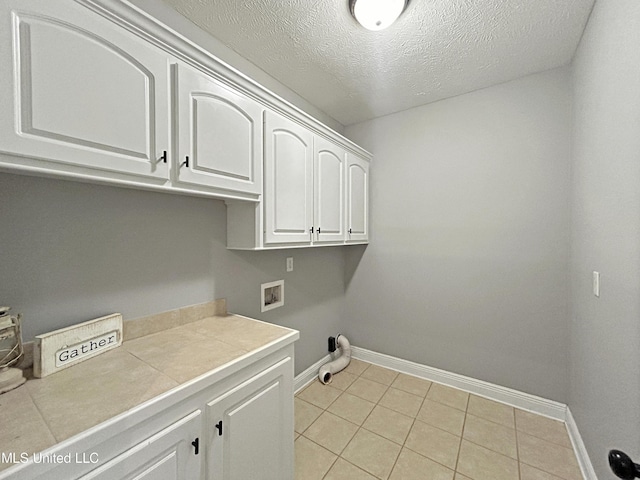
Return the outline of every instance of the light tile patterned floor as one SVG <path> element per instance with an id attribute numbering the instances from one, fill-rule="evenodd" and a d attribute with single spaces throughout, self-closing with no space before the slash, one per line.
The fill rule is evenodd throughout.
<path id="1" fill-rule="evenodd" d="M 295 422 L 296 480 L 415 480 L 583 480 L 564 423 L 523 411 L 458 390 L 353 359 L 347 369 L 336 375 L 329 386 L 315 381 L 295 396 Z"/>

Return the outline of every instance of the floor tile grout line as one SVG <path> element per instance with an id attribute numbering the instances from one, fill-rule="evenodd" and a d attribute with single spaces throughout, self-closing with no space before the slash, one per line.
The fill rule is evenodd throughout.
<path id="1" fill-rule="evenodd" d="M 382 396 L 381 395 L 374 407 L 369 414 L 363 423 L 363 429 L 366 422 L 366 421 L 377 406 L 381 406 L 379 407 L 384 408 L 386 407 L 379 405 L 380 400 L 381 400 L 391 387 L 391 384 L 389 384 L 386 389 Z M 387 480 L 390 477 L 396 464 L 402 450 L 402 445 L 397 455 L 394 460 L 393 464 L 387 476 Z M 393 381 L 391 382 L 392 384 L 396 377 L 397 379 L 397 374 Z M 386 437 L 381 437 L 384 438 Z"/>
<path id="2" fill-rule="evenodd" d="M 370 403 L 374 403 L 374 406 L 364 419 L 361 425 L 347 445 L 343 450 L 343 453 L 349 445 L 357 435 L 360 430 L 365 430 L 368 432 L 376 435 L 387 440 L 389 440 L 376 433 L 364 428 L 364 425 L 371 414 L 375 409 L 375 407 L 379 405 L 379 402 L 384 396 L 391 386 L 389 385 L 384 385 L 387 387 L 383 393 L 380 397 L 376 402 L 372 402 Z M 359 376 L 359 378 L 362 378 L 362 374 L 373 364 L 369 364 L 369 366 L 363 370 Z M 389 477 L 390 476 L 397 460 L 397 456 L 394 463 L 394 465 L 389 473 Z M 371 401 L 363 398 L 357 395 L 351 394 L 357 397 L 370 402 Z M 372 474 L 368 471 L 366 472 L 378 478 L 381 478 L 376 475 Z M 356 382 L 354 381 L 352 384 Z M 344 459 L 347 461 L 349 460 Z M 396 442 L 391 442 L 394 443 Z M 398 455 L 399 457 L 399 452 Z"/>
<path id="3" fill-rule="evenodd" d="M 455 474 L 456 472 L 455 470 L 439 461 L 425 455 L 424 454 L 417 451 L 408 446 L 404 446 L 403 449 L 405 449 L 405 448 L 415 454 L 428 460 L 430 460 L 429 461 L 449 470 Z"/>
<path id="4" fill-rule="evenodd" d="M 467 438 L 461 437 L 462 439 L 463 440 L 467 442 L 482 448 L 496 454 L 506 458 L 514 461 L 519 462 L 519 460 L 518 459 L 505 454 L 491 448 L 487 446 L 474 441 L 470 440 Z"/>
<path id="5" fill-rule="evenodd" d="M 328 473 L 335 463 L 340 456 L 331 451 L 325 447 L 321 445 L 315 441 L 303 435 L 299 435 L 305 438 L 308 441 L 328 452 L 332 455 L 336 456 L 336 457 L 327 471 L 323 476 L 322 478 L 324 478 Z"/>
<path id="6" fill-rule="evenodd" d="M 368 366 L 358 374 L 351 373 L 355 378 L 344 390 L 333 387 L 341 393 L 325 408 L 316 405 L 301 398 L 301 400 L 323 411 L 302 433 L 295 432 L 302 436 L 317 420 L 324 412 L 329 413 L 358 427 L 352 438 L 342 450 L 340 454 L 335 454 L 321 445 L 305 436 L 304 438 L 337 456 L 327 472 L 323 475 L 323 479 L 335 464 L 338 458 L 342 459 L 346 462 L 358 469 L 369 474 L 369 472 L 347 460 L 342 454 L 361 429 L 385 439 L 400 447 L 400 452 L 395 460 L 389 476 L 392 474 L 397 464 L 402 449 L 406 448 L 418 455 L 444 467 L 451 470 L 451 468 L 419 453 L 414 451 L 406 445 L 409 436 L 415 425 L 415 421 L 420 421 L 432 427 L 447 433 L 452 434 L 452 433 L 418 418 L 418 416 L 423 407 L 426 400 L 433 401 L 445 406 L 464 412 L 465 414 L 462 430 L 460 436 L 460 441 L 454 474 L 457 473 L 458 466 L 462 441 L 465 440 L 464 435 L 466 424 L 467 416 L 471 415 L 496 425 L 509 429 L 512 428 L 491 418 L 475 413 L 470 413 L 469 408 L 472 393 L 467 396 L 465 410 L 461 410 L 450 405 L 431 398 L 427 398 L 430 390 L 435 382 L 423 379 L 420 379 L 430 383 L 429 387 L 423 396 L 393 385 L 398 378 L 401 372 L 397 372 L 390 384 L 386 384 L 373 379 L 361 376 L 373 365 L 360 361 Z M 371 415 L 376 406 L 382 407 L 409 418 L 412 418 L 412 422 L 402 444 L 398 443 L 364 427 L 365 423 Z M 337 400 L 344 393 L 348 393 L 362 400 L 372 403 L 373 407 L 362 422 L 361 426 L 350 420 L 328 411 L 328 410 Z M 390 388 L 394 388 L 405 393 L 422 397 L 418 410 L 413 417 L 388 406 L 380 405 L 380 402 Z M 518 464 L 518 477 L 521 478 L 521 465 L 526 465 L 562 479 L 567 480 L 563 477 L 534 465 L 521 461 L 520 456 L 520 435 L 529 435 L 534 438 L 544 441 L 555 446 L 569 450 L 575 455 L 575 450 L 560 443 L 554 442 L 535 434 L 522 430 L 518 429 L 518 425 L 515 406 L 513 407 L 514 425 L 513 429 L 516 436 L 516 460 Z M 358 378 L 363 378 L 387 387 L 380 398 L 375 402 L 346 391 Z M 471 443 L 512 460 L 515 460 L 508 455 L 467 439 Z M 300 393 L 301 393 L 309 387 L 305 387 Z M 458 390 L 453 387 L 448 387 Z"/>
<path id="7" fill-rule="evenodd" d="M 408 431 L 400 450 L 400 452 L 397 457 L 391 470 L 390 476 L 392 474 L 397 464 L 397 462 L 402 452 L 406 445 L 406 443 L 413 428 L 417 419 L 417 416 L 422 408 L 429 391 L 434 383 L 431 383 L 428 388 L 416 413 L 414 417 L 411 425 Z M 409 450 L 414 451 L 412 450 L 407 447 Z"/>
<path id="8" fill-rule="evenodd" d="M 543 441 L 551 444 L 558 447 L 573 451 L 575 455 L 575 450 L 571 447 L 555 442 L 541 436 L 533 434 L 523 430 L 518 430 L 516 427 L 516 431 Z"/>
<path id="9" fill-rule="evenodd" d="M 364 428 L 360 425 L 358 425 L 358 428 L 352 437 L 342 450 L 341 452 L 338 456 L 338 458 L 342 458 L 346 461 L 348 462 L 348 460 L 346 458 L 342 457 L 342 453 L 347 449 L 357 435 L 359 431 L 363 429 Z M 375 403 L 374 406 L 367 416 L 365 418 L 362 423 L 363 426 L 364 424 L 369 416 L 370 416 L 372 411 L 374 410 L 377 403 Z M 355 466 L 361 470 L 365 471 L 366 473 L 378 478 L 377 475 L 372 474 L 369 472 L 355 465 Z M 360 378 L 362 374 L 363 373 L 368 369 L 371 364 L 368 365 L 358 376 L 357 374 L 357 378 Z M 371 402 L 369 400 L 365 399 L 362 398 L 357 395 L 355 395 L 351 393 L 348 394 L 356 397 L 357 398 Z M 332 404 L 331 404 L 324 410 L 328 412 L 326 413 L 332 413 L 327 410 L 336 400 L 337 402 L 337 397 Z M 345 390 L 341 393 L 348 393 L 345 388 Z M 337 463 L 337 458 L 334 462 L 334 465 L 336 461 Z M 351 386 L 357 379 L 350 385 Z M 350 421 L 346 419 L 345 419 L 343 420 Z M 340 417 L 337 415 L 339 418 L 343 418 L 341 417 Z M 332 465 L 331 469 L 333 467 L 333 463 Z M 367 430 L 367 431 L 369 430 L 365 429 L 363 430 Z M 339 398 L 342 394 L 338 397 Z M 385 392 L 386 394 L 386 389 Z M 349 422 L 352 423 L 354 422 Z"/>
<path id="10" fill-rule="evenodd" d="M 565 480 L 572 480 L 560 475 L 556 472 L 550 472 L 546 469 L 540 466 L 535 465 L 531 465 L 530 463 L 520 460 L 519 459 L 519 464 L 523 464 L 536 469 L 553 476 Z M 516 431 L 516 436 L 518 436 L 518 433 L 524 433 L 526 432 L 522 432 Z M 518 449 L 519 451 L 519 441 L 517 438 L 517 443 Z"/>
<path id="11" fill-rule="evenodd" d="M 303 436 L 307 440 L 315 444 L 334 455 L 336 455 L 336 457 L 327 471 L 322 477 L 323 480 L 333 467 L 339 458 L 343 458 L 341 454 L 347 447 L 360 429 L 360 426 L 358 426 L 358 430 L 354 434 L 354 435 L 345 446 L 341 451 L 340 454 L 335 454 L 323 446 L 311 439 L 304 435 L 304 432 L 299 434 L 299 436 Z M 328 409 L 344 392 L 345 394 L 346 388 L 343 392 L 342 390 L 339 396 L 330 403 L 327 407 L 323 408 L 313 404 L 311 402 L 307 402 L 302 398 L 299 399 L 309 404 L 321 409 L 323 411 L 318 416 L 304 431 L 306 432 L 324 412 L 335 416 L 341 419 L 343 418 L 328 411 Z M 314 383 L 310 381 L 309 385 L 295 395 L 294 394 L 294 398 L 307 389 Z M 346 419 L 342 419 L 349 422 L 353 424 L 353 423 Z M 337 387 L 336 390 L 340 390 Z M 347 461 L 346 459 L 343 460 Z M 295 429 L 294 432 L 295 434 Z"/>
<path id="12" fill-rule="evenodd" d="M 464 438 L 464 432 L 467 418 L 469 401 L 471 396 L 467 396 L 467 399 L 464 412 L 464 416 L 462 429 L 460 435 L 460 441 L 458 447 L 458 451 L 456 456 L 456 460 L 454 468 L 454 477 L 458 470 L 458 467 L 461 450 L 462 442 Z"/>
<path id="13" fill-rule="evenodd" d="M 503 423 L 498 422 L 490 418 L 487 418 L 487 416 L 484 416 L 477 413 L 472 413 L 468 411 L 467 410 L 467 414 L 472 416 L 477 417 L 497 425 L 503 426 L 503 427 L 512 429 L 516 430 L 515 429 L 515 420 L 513 424 L 514 426 L 510 426 L 506 425 Z"/>
<path id="14" fill-rule="evenodd" d="M 348 462 L 346 458 L 342 457 L 342 454 L 354 437 L 355 437 L 359 430 L 365 430 L 368 432 L 381 437 L 401 447 L 401 449 L 406 448 L 416 454 L 442 466 L 450 470 L 450 467 L 439 462 L 414 450 L 406 445 L 407 440 L 412 429 L 416 421 L 419 421 L 446 433 L 457 436 L 457 435 L 422 420 L 416 416 L 412 417 L 384 406 L 380 405 L 382 408 L 386 408 L 402 415 L 408 418 L 412 418 L 412 424 L 402 444 L 399 443 L 365 427 L 364 424 L 373 411 L 373 409 L 367 416 L 363 422 L 363 425 L 359 425 L 351 421 L 333 413 L 325 409 L 303 432 L 296 432 L 301 436 L 319 446 Z M 304 434 L 317 420 L 324 412 L 328 413 L 357 427 L 356 431 L 352 437 L 339 454 L 337 454 Z M 462 440 L 466 440 L 468 442 L 511 460 L 518 462 L 518 468 L 520 473 L 520 462 L 544 472 L 555 476 L 559 478 L 563 478 L 553 473 L 536 466 L 530 465 L 527 463 L 519 461 L 519 444 L 517 440 L 517 433 L 527 433 L 513 430 L 516 434 L 516 442 L 517 458 L 514 458 L 480 443 L 464 438 L 464 429 L 466 425 L 466 413 L 465 415 L 465 420 L 463 423 L 463 428 L 460 437 L 461 441 L 460 441 L 458 454 L 456 460 L 456 465 L 453 471 L 457 473 L 457 467 Z M 418 410 L 419 412 L 427 399 L 425 395 Z M 397 463 L 399 456 L 399 454 L 392 468 L 392 473 Z M 369 474 L 370 473 L 354 464 L 354 466 L 364 471 Z M 500 424 L 496 424 L 505 428 L 510 428 Z M 379 405 L 375 403 L 374 408 Z M 471 414 L 473 416 L 477 416 L 472 414 Z"/>
<path id="15" fill-rule="evenodd" d="M 319 415 L 305 431 L 307 431 L 320 416 L 325 413 L 335 416 L 341 419 L 353 424 L 354 423 L 350 421 L 332 413 L 328 411 L 328 408 L 335 403 L 336 400 L 342 396 L 343 393 L 345 393 L 346 389 L 342 391 L 341 392 L 339 396 L 332 402 L 325 408 L 324 408 L 322 413 Z M 323 479 L 327 476 L 339 458 L 343 458 L 342 457 L 341 455 L 350 443 L 353 438 L 357 433 L 359 431 L 360 427 L 358 425 L 358 428 L 352 437 L 342 449 L 339 454 L 336 454 L 336 459 L 334 460 L 329 468 L 322 478 Z M 305 436 L 305 438 L 320 446 L 326 450 L 333 454 L 333 452 L 332 452 L 325 447 L 324 447 L 313 440 Z M 305 435 L 301 434 L 299 435 L 303 436 Z"/>
<path id="16" fill-rule="evenodd" d="M 299 435 L 303 435 L 303 433 L 307 431 L 310 427 L 326 410 L 327 409 L 325 409 L 301 432 L 297 432 L 295 429 L 295 418 L 294 421 L 294 433 L 298 433 Z M 308 402 L 307 402 L 303 399 L 300 398 L 298 399 L 314 407 L 318 408 L 322 410 L 321 407 L 319 407 Z M 294 410 L 295 408 L 295 403 L 294 405 Z M 294 414 L 295 416 L 295 411 Z"/>
<path id="17" fill-rule="evenodd" d="M 438 426 L 432 424 L 420 418 L 416 417 L 415 416 L 415 420 L 420 422 L 430 427 L 435 429 L 453 436 L 460 437 L 461 437 L 461 433 L 460 435 L 453 433 Z M 464 427 L 464 423 L 463 421 L 463 425 Z"/>
<path id="18" fill-rule="evenodd" d="M 531 465 L 530 463 L 524 462 L 519 462 L 522 464 L 535 469 L 562 480 L 572 480 L 572 479 L 559 475 L 560 474 L 550 472 L 546 470 L 539 466 Z M 584 477 L 580 476 L 581 480 Z"/>
<path id="19" fill-rule="evenodd" d="M 356 465 L 340 455 L 338 457 L 336 460 L 336 463 L 338 459 L 340 459 L 361 471 L 368 475 L 375 477 L 377 477 L 376 476 L 368 472 L 357 465 Z M 325 478 L 327 474 L 328 475 L 329 472 L 328 471 L 326 475 L 325 473 Z M 335 461 L 334 464 L 335 466 Z"/>
<path id="20" fill-rule="evenodd" d="M 552 444 L 569 450 L 573 450 L 573 448 L 561 443 L 549 440 L 543 436 L 532 433 L 522 429 L 518 429 L 515 411 L 520 410 L 515 407 L 511 407 L 514 412 L 514 418 L 513 427 L 508 426 L 503 423 L 498 422 L 486 416 L 480 415 L 477 413 L 470 413 L 467 409 L 467 415 L 471 415 L 482 419 L 497 425 L 516 430 L 516 431 L 536 438 Z M 533 413 L 536 417 L 541 417 L 546 418 L 541 415 Z M 565 423 L 558 420 L 553 420 L 559 422 L 564 424 Z M 499 401 L 494 403 L 500 403 Z"/>
<path id="21" fill-rule="evenodd" d="M 516 453 L 518 461 L 518 472 L 519 480 L 522 478 L 521 467 L 520 455 L 519 450 L 520 450 L 518 436 L 517 421 L 517 417 L 515 409 L 514 410 L 514 423 L 516 442 Z"/>

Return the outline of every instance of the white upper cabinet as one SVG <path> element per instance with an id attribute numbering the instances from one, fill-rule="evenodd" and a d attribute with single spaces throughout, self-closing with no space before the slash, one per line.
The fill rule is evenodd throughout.
<path id="1" fill-rule="evenodd" d="M 292 248 L 308 246 L 337 245 L 348 243 L 366 243 L 368 239 L 368 185 L 369 163 L 363 150 L 363 156 L 354 156 L 352 147 L 359 149 L 343 139 L 322 136 L 299 124 L 267 109 L 265 117 L 264 190 L 261 209 L 241 202 L 227 202 L 227 220 L 228 248 L 255 250 L 277 248 Z"/>
<path id="2" fill-rule="evenodd" d="M 265 187 L 264 191 L 265 227 L 265 244 L 276 243 L 309 243 L 312 237 L 313 219 L 313 135 L 309 130 L 294 122 L 267 110 L 265 117 Z"/>
<path id="3" fill-rule="evenodd" d="M 177 125 L 178 153 L 176 175 L 177 182 L 223 190 L 253 194 L 257 197 L 262 191 L 262 178 L 263 132 L 262 117 L 263 107 L 255 101 L 221 84 L 207 75 L 188 67 L 180 65 L 173 65 L 174 90 L 177 94 Z"/>
<path id="4" fill-rule="evenodd" d="M 0 117 L 0 152 L 46 160 L 52 169 L 61 169 L 76 166 L 152 178 L 168 179 L 168 164 L 165 160 L 168 148 L 168 87 L 167 56 L 133 35 L 77 4 L 20 0 L 4 3 L 1 10 L 0 41 L 0 86 L 0 104 L 4 113 Z"/>
<path id="5" fill-rule="evenodd" d="M 166 192 L 221 198 L 227 202 L 227 248 L 252 250 L 363 243 L 368 241 L 368 178 L 370 154 L 214 57 L 206 51 L 129 3 L 106 0 L 3 0 L 0 9 L 0 170 L 120 185 Z"/>
<path id="6" fill-rule="evenodd" d="M 369 174 L 369 162 L 350 153 L 347 156 L 347 193 L 346 197 L 347 209 L 347 241 L 351 243 L 364 243 L 368 241 L 368 236 Z"/>
<path id="7" fill-rule="evenodd" d="M 345 223 L 344 219 L 345 211 L 344 205 L 345 193 L 345 161 L 346 153 L 343 148 L 317 135 L 314 140 L 314 223 L 315 231 L 314 242 L 341 242 L 345 240 Z"/>

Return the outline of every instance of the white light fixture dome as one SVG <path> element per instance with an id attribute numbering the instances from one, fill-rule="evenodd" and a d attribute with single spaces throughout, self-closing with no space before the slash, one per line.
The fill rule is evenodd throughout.
<path id="1" fill-rule="evenodd" d="M 364 28 L 375 31 L 385 29 L 395 22 L 406 7 L 408 0 L 350 0 L 350 6 L 351 12 L 354 17 Z"/>

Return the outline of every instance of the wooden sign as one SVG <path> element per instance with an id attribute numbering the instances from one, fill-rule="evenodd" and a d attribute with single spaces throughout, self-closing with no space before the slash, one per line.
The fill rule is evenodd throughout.
<path id="1" fill-rule="evenodd" d="M 110 315 L 37 336 L 34 342 L 34 377 L 41 378 L 76 364 L 117 347 L 122 344 L 123 319 L 120 313 Z"/>

